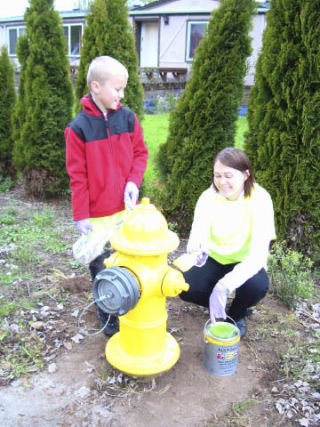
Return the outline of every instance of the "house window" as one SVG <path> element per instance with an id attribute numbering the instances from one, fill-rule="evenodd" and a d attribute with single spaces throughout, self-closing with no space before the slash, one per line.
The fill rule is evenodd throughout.
<path id="1" fill-rule="evenodd" d="M 195 50 L 203 36 L 207 28 L 208 22 L 209 21 L 189 21 L 187 25 L 187 46 L 186 61 L 192 61 L 194 57 Z"/>
<path id="2" fill-rule="evenodd" d="M 68 55 L 71 56 L 80 56 L 81 48 L 82 35 L 83 29 L 83 25 L 81 24 L 65 24 L 63 25 L 65 37 L 67 42 Z"/>
<path id="3" fill-rule="evenodd" d="M 18 37 L 23 36 L 21 35 L 25 34 L 25 27 L 19 26 L 21 27 L 9 27 L 8 30 L 8 45 L 9 55 L 14 56 L 16 56 L 16 44 L 18 40 Z"/>

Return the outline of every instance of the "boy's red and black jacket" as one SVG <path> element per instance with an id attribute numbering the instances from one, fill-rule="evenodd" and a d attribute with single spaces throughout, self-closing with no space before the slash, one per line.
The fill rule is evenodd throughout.
<path id="1" fill-rule="evenodd" d="M 90 94 L 81 99 L 83 109 L 65 129 L 66 149 L 66 166 L 70 179 L 70 185 L 72 192 L 72 203 L 74 220 L 79 220 L 91 217 L 101 217 L 111 215 L 124 209 L 124 189 L 127 182 L 131 181 L 140 187 L 146 167 L 148 154 L 144 141 L 141 127 L 134 113 L 119 103 L 117 110 L 109 111 L 106 117 L 93 101 Z"/>

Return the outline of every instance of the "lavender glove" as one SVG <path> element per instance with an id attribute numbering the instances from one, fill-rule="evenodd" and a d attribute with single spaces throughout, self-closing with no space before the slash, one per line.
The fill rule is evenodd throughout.
<path id="1" fill-rule="evenodd" d="M 210 296 L 209 301 L 209 307 L 211 322 L 214 324 L 217 318 L 221 318 L 226 319 L 226 310 L 225 312 L 226 307 L 228 291 L 224 285 L 219 281 L 215 286 Z"/>
<path id="2" fill-rule="evenodd" d="M 127 209 L 133 210 L 137 202 L 139 195 L 139 190 L 135 183 L 130 181 L 128 181 L 125 187 L 124 196 L 124 201 Z"/>
<path id="3" fill-rule="evenodd" d="M 196 255 L 196 261 L 195 265 L 198 267 L 202 267 L 206 262 L 208 258 L 208 251 L 204 244 L 198 241 L 193 240 L 189 240 L 187 247 L 187 253 Z"/>
<path id="4" fill-rule="evenodd" d="M 197 253 L 196 264 L 197 267 L 202 267 L 206 262 L 208 258 L 208 253 L 205 251 L 202 250 Z"/>
<path id="5" fill-rule="evenodd" d="M 81 234 L 88 235 L 93 229 L 92 225 L 89 219 L 88 218 L 86 219 L 80 220 L 75 222 L 78 230 Z"/>

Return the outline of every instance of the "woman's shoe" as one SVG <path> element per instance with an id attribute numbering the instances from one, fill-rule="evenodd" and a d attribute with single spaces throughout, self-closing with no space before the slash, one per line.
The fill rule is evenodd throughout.
<path id="1" fill-rule="evenodd" d="M 238 327 L 240 334 L 240 338 L 242 338 L 246 335 L 247 331 L 247 322 L 245 318 L 246 317 L 244 317 L 235 321 L 237 327 Z"/>

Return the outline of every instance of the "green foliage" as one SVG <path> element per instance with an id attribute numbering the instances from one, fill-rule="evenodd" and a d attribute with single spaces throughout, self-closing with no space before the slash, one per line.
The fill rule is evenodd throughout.
<path id="1" fill-rule="evenodd" d="M 32 276 L 33 270 L 38 264 L 42 262 L 41 253 L 47 253 L 48 255 L 57 254 L 65 254 L 71 243 L 64 238 L 64 234 L 57 221 L 55 211 L 48 207 L 40 211 L 36 210 L 24 213 L 23 217 L 18 216 L 16 210 L 12 208 L 5 211 L 0 215 L 0 247 L 4 248 L 8 253 L 9 261 L 17 267 L 8 274 L 4 271 L 0 273 L 0 283 L 5 284 L 10 284 L 19 279 Z"/>
<path id="2" fill-rule="evenodd" d="M 7 48 L 4 45 L 1 50 L 0 61 L 0 150 L 1 154 L 0 167 L 0 174 L 7 176 L 14 176 L 14 170 L 12 162 L 12 148 L 13 144 L 12 131 L 12 116 L 15 104 L 15 91 L 14 68 L 8 56 Z"/>
<path id="3" fill-rule="evenodd" d="M 190 229 L 195 203 L 199 196 L 210 184 L 212 177 L 212 162 L 215 155 L 223 148 L 234 144 L 238 111 L 244 92 L 244 78 L 246 71 L 246 60 L 251 51 L 251 43 L 249 33 L 255 2 L 250 0 L 222 0 L 219 8 L 213 11 L 208 27 L 208 32 L 204 36 L 197 49 L 192 69 L 192 76 L 177 103 L 177 107 L 170 114 L 169 136 L 167 141 L 161 148 L 159 154 L 159 163 L 165 184 L 161 194 L 161 203 L 167 217 L 172 221 L 177 221 L 182 232 Z"/>
<path id="4" fill-rule="evenodd" d="M 10 225 L 14 223 L 15 221 L 15 220 L 14 216 L 13 216 L 9 214 L 8 215 L 4 215 L 0 216 L 0 225 Z"/>
<path id="5" fill-rule="evenodd" d="M 143 118 L 143 88 L 138 75 L 138 59 L 135 47 L 134 35 L 130 24 L 128 20 L 128 8 L 125 0 L 93 0 L 90 6 L 83 38 L 83 45 L 81 53 L 80 63 L 76 85 L 76 95 L 79 100 L 88 90 L 86 83 L 87 70 L 91 61 L 97 56 L 106 55 L 114 57 L 118 60 L 127 68 L 129 75 L 128 82 L 125 93 L 124 104 L 135 112 L 140 120 Z"/>
<path id="6" fill-rule="evenodd" d="M 280 242 L 273 245 L 269 258 L 268 265 L 268 269 L 271 280 L 271 288 L 274 294 L 287 305 L 288 309 L 295 309 L 300 298 L 301 299 L 307 299 L 312 297 L 314 286 L 311 273 L 312 263 L 311 259 L 296 251 L 289 249 L 284 242 Z"/>
<path id="7" fill-rule="evenodd" d="M 29 55 L 29 46 L 28 39 L 26 34 L 22 35 L 24 36 L 19 37 L 16 46 L 16 50 L 18 57 L 20 66 L 19 83 L 18 92 L 18 96 L 15 107 L 13 118 L 13 162 L 18 170 L 22 170 L 24 166 L 24 150 L 20 136 L 25 120 L 25 113 L 26 109 L 25 100 L 25 71 L 26 67 L 27 59 Z"/>
<path id="8" fill-rule="evenodd" d="M 19 303 L 10 301 L 6 299 L 0 299 L 0 347 L 6 348 L 6 352 L 1 353 L 0 368 L 0 385 L 8 385 L 12 380 L 16 379 L 22 375 L 27 375 L 36 370 L 40 370 L 45 364 L 41 359 L 41 352 L 44 348 L 43 340 L 32 327 L 32 322 L 27 323 L 21 319 L 20 311 L 24 309 L 29 311 L 32 307 L 28 301 L 19 300 Z M 10 328 L 7 320 L 9 315 L 11 320 Z"/>
<path id="9" fill-rule="evenodd" d="M 172 110 L 176 107 L 177 100 L 171 92 L 167 92 L 165 96 L 166 97 L 157 97 L 155 101 L 156 107 L 156 111 L 154 111 L 158 114 L 170 112 Z"/>
<path id="10" fill-rule="evenodd" d="M 0 175 L 0 192 L 5 193 L 3 192 L 7 192 L 11 189 L 13 181 L 12 181 L 11 177 L 7 177 L 5 178 Z"/>
<path id="11" fill-rule="evenodd" d="M 316 331 L 312 331 L 308 341 L 297 337 L 288 348 L 286 354 L 280 354 L 279 365 L 280 371 L 284 374 L 286 378 L 290 378 L 299 379 L 300 383 L 304 380 L 310 379 L 310 372 L 308 372 L 308 367 L 310 363 L 318 364 L 320 361 L 319 347 L 320 341 L 319 333 Z M 317 389 L 318 382 L 315 375 L 310 385 Z M 315 353 L 310 355 L 310 347 L 314 349 Z"/>
<path id="12" fill-rule="evenodd" d="M 50 197 L 64 193 L 68 187 L 68 179 L 65 169 L 65 151 L 64 128 L 71 119 L 72 103 L 73 99 L 71 83 L 69 79 L 69 64 L 66 54 L 66 44 L 61 19 L 58 12 L 53 10 L 53 0 L 31 0 L 30 5 L 25 14 L 26 28 L 26 35 L 19 44 L 18 53 L 22 60 L 22 81 L 19 87 L 19 105 L 16 112 L 23 115 L 23 120 L 16 116 L 15 151 L 16 165 L 22 172 L 25 188 L 27 192 L 39 197 Z"/>
<path id="13" fill-rule="evenodd" d="M 267 25 L 263 38 L 263 47 L 256 66 L 255 84 L 249 96 L 248 111 L 248 124 L 249 128 L 244 147 L 256 170 L 257 181 L 269 191 L 273 199 L 278 236 L 286 240 L 291 247 L 308 255 L 316 262 L 320 261 L 319 241 L 320 235 L 320 189 L 319 170 L 320 146 L 320 33 L 319 20 L 320 0 L 309 2 L 301 0 L 274 0 L 267 15 Z"/>

